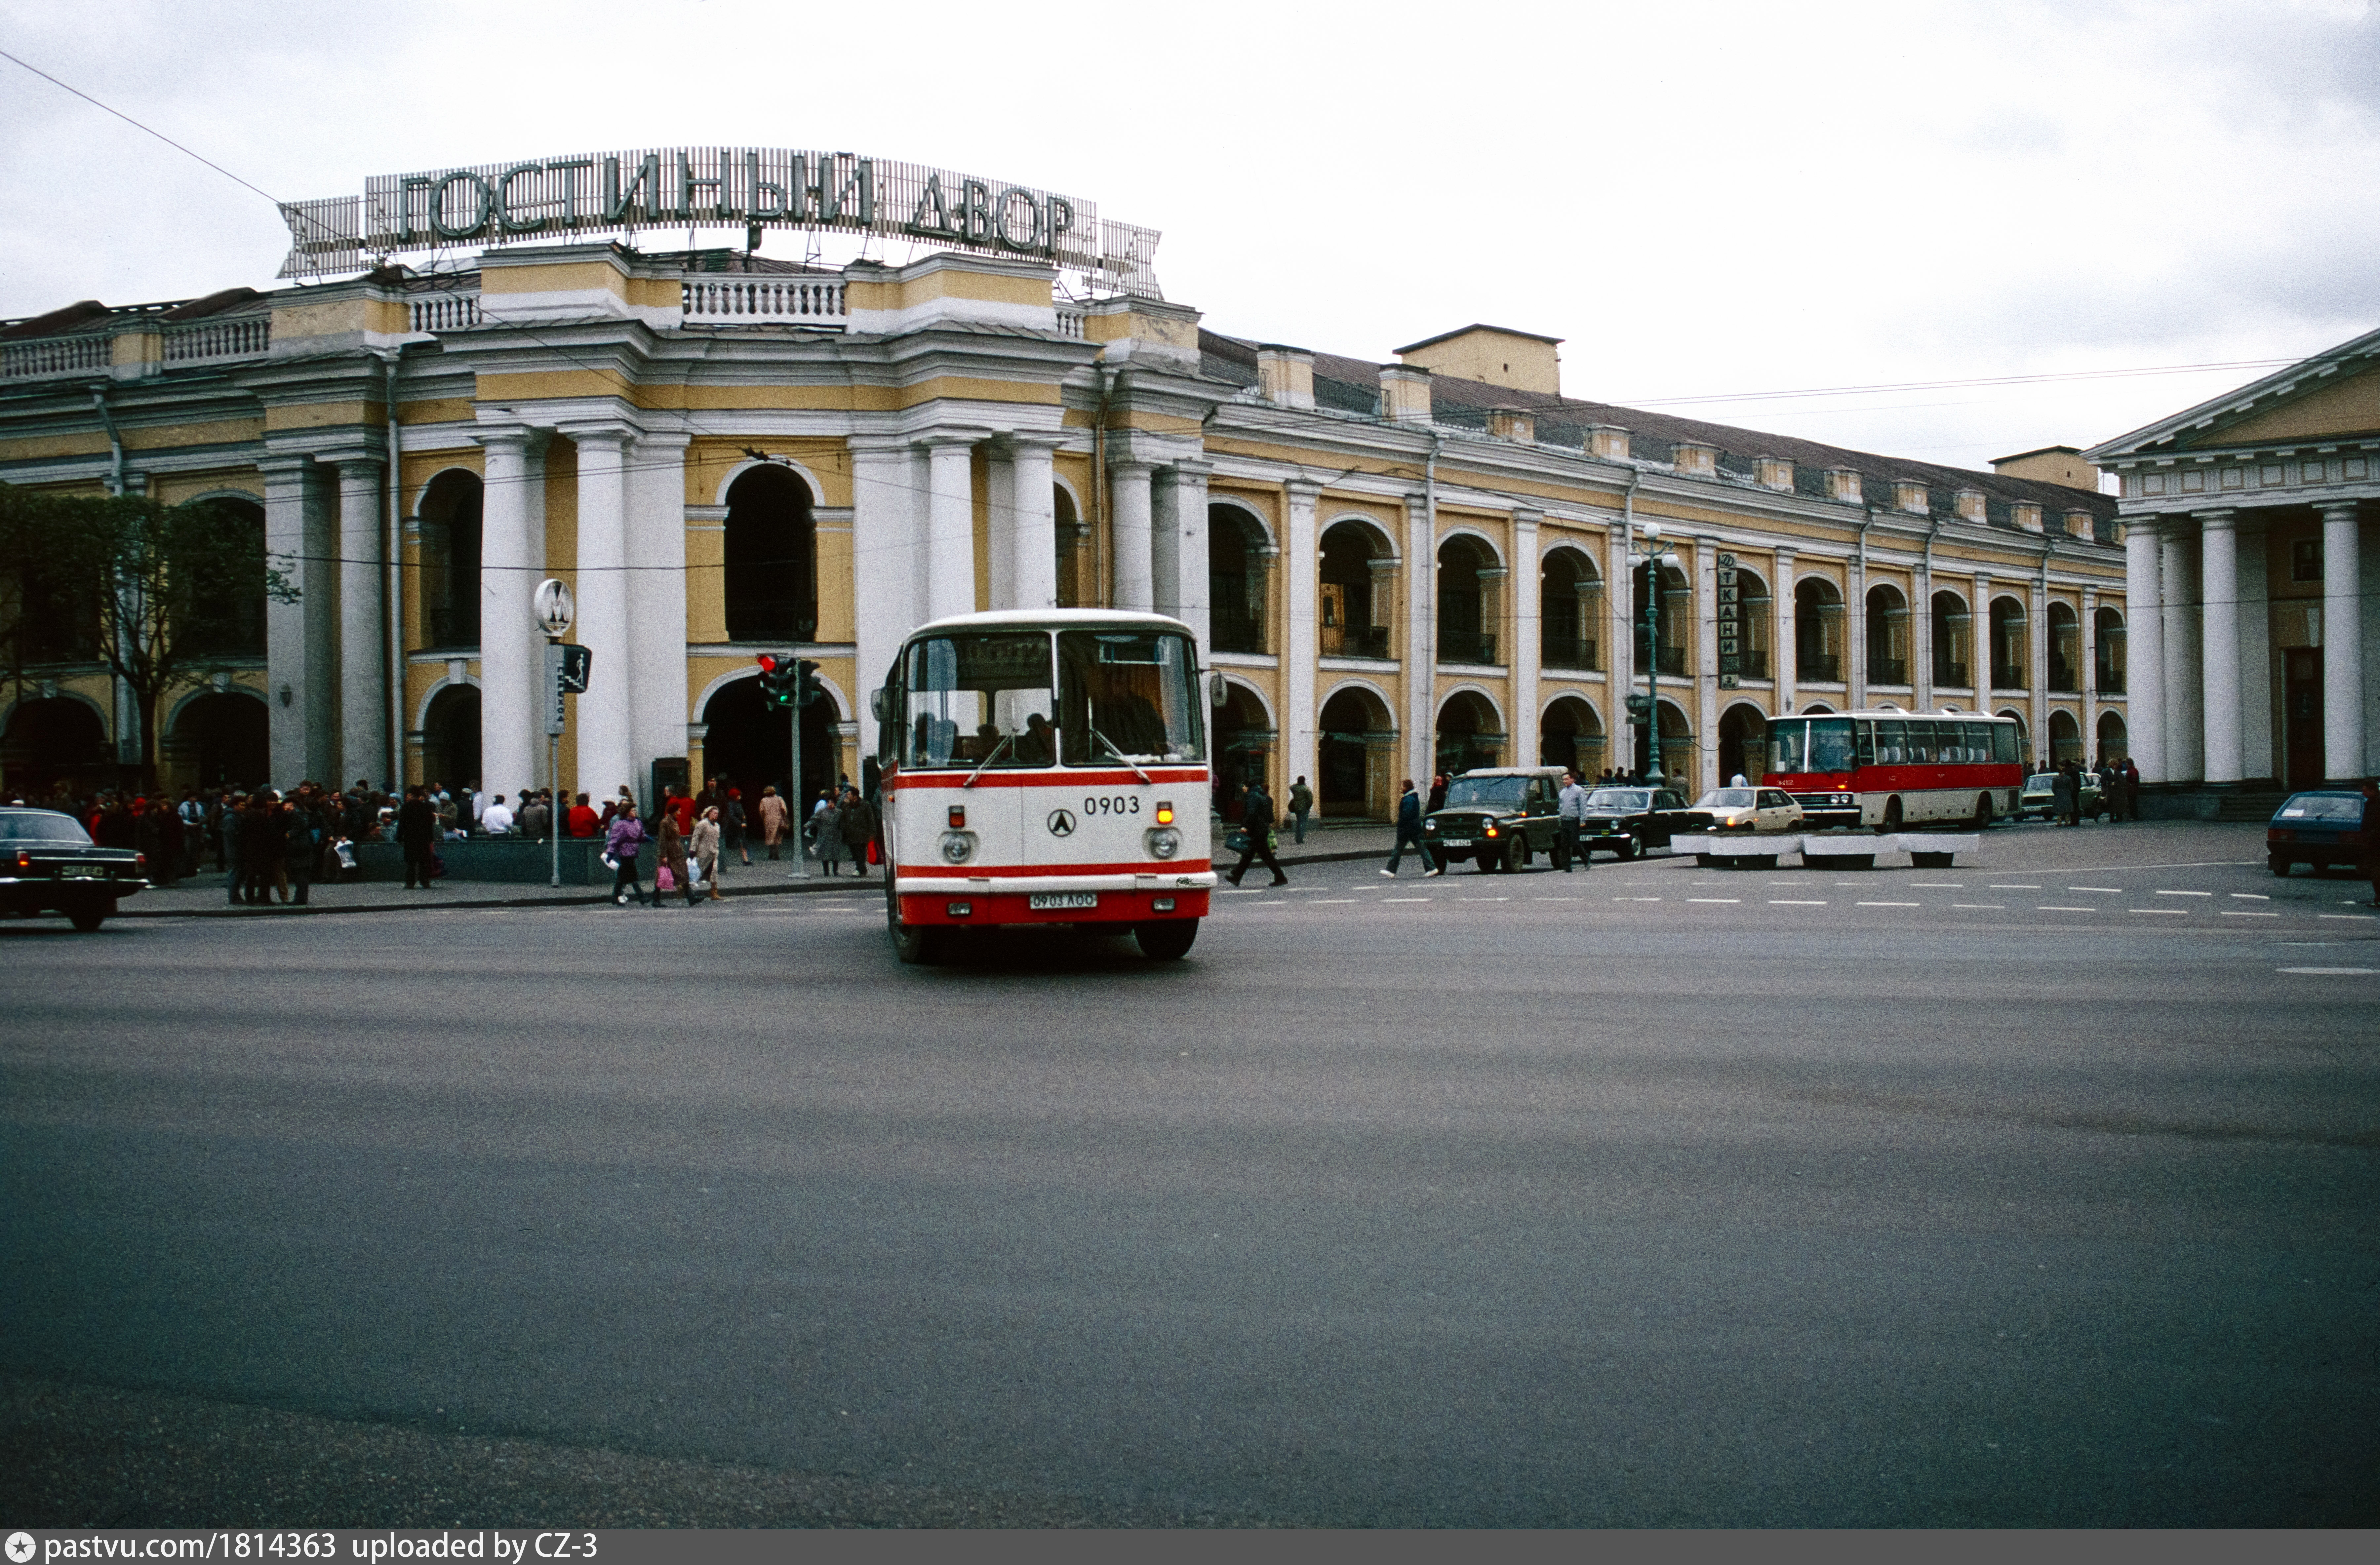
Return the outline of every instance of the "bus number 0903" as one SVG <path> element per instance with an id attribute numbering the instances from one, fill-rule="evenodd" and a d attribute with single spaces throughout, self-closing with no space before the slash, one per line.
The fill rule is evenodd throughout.
<path id="1" fill-rule="evenodd" d="M 1106 814 L 1111 815 L 1137 814 L 1141 812 L 1141 801 L 1137 796 L 1117 795 L 1113 796 L 1087 796 L 1083 802 L 1083 809 L 1086 816 Z"/>

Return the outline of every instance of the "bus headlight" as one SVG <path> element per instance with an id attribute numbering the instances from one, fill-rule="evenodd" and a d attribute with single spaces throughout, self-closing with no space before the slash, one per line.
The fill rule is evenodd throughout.
<path id="1" fill-rule="evenodd" d="M 945 860 L 952 864 L 963 864 L 971 857 L 976 849 L 977 840 L 973 832 L 948 831 L 943 833 L 940 841 L 941 852 Z"/>
<path id="2" fill-rule="evenodd" d="M 1183 843 L 1182 835 L 1178 830 L 1169 827 L 1153 829 L 1146 833 L 1148 850 L 1154 858 L 1169 859 L 1180 853 Z"/>

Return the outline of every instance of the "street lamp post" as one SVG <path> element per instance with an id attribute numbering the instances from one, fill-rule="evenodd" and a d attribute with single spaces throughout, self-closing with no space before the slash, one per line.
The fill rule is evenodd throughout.
<path id="1" fill-rule="evenodd" d="M 1665 782 L 1658 733 L 1658 671 L 1661 584 L 1658 572 L 1665 566 L 1675 567 L 1678 556 L 1658 547 L 1661 530 L 1659 522 L 1648 520 L 1640 528 L 1644 546 L 1629 557 L 1632 566 L 1645 569 L 1643 617 L 1646 637 L 1647 695 L 1644 716 L 1649 770 L 1645 780 L 1656 787 Z"/>
<path id="2" fill-rule="evenodd" d="M 565 683 L 563 640 L 575 620 L 575 598 L 568 585 L 558 578 L 548 578 L 539 584 L 533 598 L 535 618 L 547 637 L 545 670 L 546 730 L 549 742 L 549 785 L 554 795 L 554 806 L 548 810 L 551 850 L 551 886 L 561 887 L 559 843 L 565 813 L 558 770 L 559 739 L 565 729 L 564 697 Z"/>

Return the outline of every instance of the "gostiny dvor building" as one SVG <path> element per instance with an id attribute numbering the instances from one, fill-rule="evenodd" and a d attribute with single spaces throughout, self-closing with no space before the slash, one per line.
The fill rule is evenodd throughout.
<path id="1" fill-rule="evenodd" d="M 784 782 L 789 720 L 760 698 L 757 653 L 816 660 L 829 698 L 803 715 L 807 783 L 858 775 L 876 741 L 868 700 L 905 632 L 930 617 L 984 608 L 1109 605 L 1179 614 L 1229 681 L 1211 734 L 1224 780 L 1311 778 L 1324 816 L 1387 816 L 1400 778 L 1510 761 L 1661 769 L 1696 789 L 1756 768 L 1768 716 L 1868 706 L 2012 713 L 2040 757 L 2125 754 L 2125 577 L 2110 500 L 2071 448 L 2050 447 L 1971 472 L 1562 396 L 1556 338 L 1477 324 L 1412 343 L 1382 364 L 1225 336 L 1157 290 L 1152 232 L 1098 220 L 1089 202 L 908 165 L 734 152 L 570 160 L 375 181 L 366 198 L 292 207 L 294 286 L 125 309 L 88 302 L 0 327 L 0 479 L 253 506 L 299 595 L 257 607 L 255 640 L 163 707 L 170 783 L 396 777 L 606 793 L 671 773 Z M 104 670 L 64 657 L 28 661 L 6 694 L 9 782 L 105 781 L 138 746 Z M 911 260 L 804 267 L 733 250 L 641 250 L 586 233 L 604 222 L 631 239 L 710 223 L 856 230 L 913 248 Z M 569 581 L 594 669 L 549 779 L 536 583 Z M 385 258 L 431 245 L 466 249 L 417 273 Z"/>

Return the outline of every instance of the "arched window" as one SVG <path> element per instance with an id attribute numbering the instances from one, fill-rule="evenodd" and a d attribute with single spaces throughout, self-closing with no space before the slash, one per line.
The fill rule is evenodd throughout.
<path id="1" fill-rule="evenodd" d="M 2047 687 L 2052 692 L 2079 692 L 2082 661 L 2079 615 L 2073 606 L 2060 601 L 2054 601 L 2048 605 Z"/>
<path id="2" fill-rule="evenodd" d="M 2082 757 L 2082 744 L 2080 725 L 2074 714 L 2063 709 L 2056 709 L 2050 715 L 2051 760 L 2054 765 L 2062 765 L 2070 760 L 2080 760 Z"/>
<path id="3" fill-rule="evenodd" d="M 7 789 L 36 799 L 61 783 L 77 792 L 116 782 L 115 759 L 100 713 L 79 700 L 62 697 L 22 700 L 12 709 L 0 746 L 0 770 Z"/>
<path id="4" fill-rule="evenodd" d="M 245 690 L 212 692 L 194 698 L 176 713 L 164 749 L 180 782 L 206 789 L 251 786 L 264 782 L 270 772 L 268 709 L 263 699 Z"/>
<path id="5" fill-rule="evenodd" d="M 222 531 L 237 547 L 240 559 L 239 577 L 252 584 L 240 592 L 214 595 L 190 605 L 191 615 L 183 635 L 184 648 L 200 656 L 235 661 L 261 661 L 266 653 L 266 601 L 265 521 L 262 507 L 251 500 L 228 496 L 213 498 L 204 503 L 213 512 Z M 231 779 L 250 782 L 262 777 L 261 772 Z M 225 779 L 208 778 L 209 784 Z"/>
<path id="6" fill-rule="evenodd" d="M 1266 651 L 1265 585 L 1266 579 L 1265 534 L 1253 517 L 1234 505 L 1211 505 L 1208 514 L 1210 642 L 1215 650 L 1258 653 Z"/>
<path id="7" fill-rule="evenodd" d="M 1965 599 L 1953 591 L 1939 590 L 1933 593 L 1930 602 L 1933 681 L 1937 689 L 1963 690 L 1972 688 L 1972 617 Z"/>
<path id="8" fill-rule="evenodd" d="M 1262 702 L 1247 686 L 1230 683 L 1226 701 L 1214 714 L 1214 755 L 1213 783 L 1216 805 L 1228 821 L 1240 819 L 1242 789 L 1250 782 L 1269 782 L 1269 758 L 1276 746 L 1279 735 L 1267 717 Z M 1281 790 L 1269 788 L 1269 792 L 1286 797 Z"/>
<path id="9" fill-rule="evenodd" d="M 1842 677 L 1841 653 L 1843 605 L 1840 592 L 1832 582 L 1821 577 L 1806 577 L 1795 585 L 1796 679 L 1803 682 L 1840 682 Z"/>
<path id="10" fill-rule="evenodd" d="M 1687 674 L 1689 640 L 1696 623 L 1691 585 L 1682 568 L 1662 567 L 1659 581 L 1659 641 L 1657 668 L 1661 674 L 1683 677 Z M 1635 605 L 1633 642 L 1637 670 L 1656 663 L 1641 596 Z M 1645 567 L 1638 567 L 1635 579 L 1640 588 L 1646 579 Z"/>
<path id="11" fill-rule="evenodd" d="M 1771 637 L 1770 621 L 1774 604 L 1767 583 L 1755 572 L 1740 566 L 1736 568 L 1738 662 L 1734 671 L 1744 677 L 1767 679 L 1772 676 L 1770 658 Z"/>
<path id="12" fill-rule="evenodd" d="M 479 781 L 481 751 L 480 691 L 476 685 L 450 685 L 433 697 L 426 714 L 422 734 L 423 782 L 432 785 L 468 785 Z"/>
<path id="13" fill-rule="evenodd" d="M 1881 584 L 1871 588 L 1866 595 L 1866 678 L 1871 685 L 1903 686 L 1910 685 L 1909 649 L 1910 642 L 1909 613 L 1905 597 L 1896 586 Z"/>
<path id="14" fill-rule="evenodd" d="M 1342 687 L 1325 700 L 1320 712 L 1316 787 L 1320 813 L 1327 818 L 1390 819 L 1395 806 L 1394 776 L 1396 731 L 1390 712 L 1378 696 L 1361 687 Z"/>
<path id="15" fill-rule="evenodd" d="M 1563 546 L 1548 552 L 1541 569 L 1540 594 L 1541 655 L 1544 667 L 1592 671 L 1601 670 L 1599 637 L 1603 617 L 1603 584 L 1591 557 L 1579 550 Z"/>
<path id="16" fill-rule="evenodd" d="M 1458 691 L 1444 702 L 1438 714 L 1435 751 L 1438 770 L 1451 776 L 1476 768 L 1498 766 L 1506 737 L 1493 705 L 1476 691 Z"/>
<path id="17" fill-rule="evenodd" d="M 764 463 L 746 470 L 730 488 L 724 534 L 723 592 L 727 635 L 730 641 L 795 643 L 809 641 L 816 636 L 815 534 L 808 487 L 785 467 Z"/>
<path id="18" fill-rule="evenodd" d="M 2027 617 L 2022 602 L 2011 597 L 1994 598 L 1989 608 L 1991 677 L 1994 689 L 2022 690 L 2029 688 L 2028 666 Z"/>
<path id="19" fill-rule="evenodd" d="M 2103 712 L 2097 722 L 2097 740 L 2098 758 L 2103 763 L 2120 762 L 2129 757 L 2128 731 L 2123 717 L 2113 711 Z"/>
<path id="20" fill-rule="evenodd" d="M 1386 538 L 1373 527 L 1359 521 L 1342 520 L 1330 526 L 1321 538 L 1318 610 L 1319 649 L 1322 655 L 1387 659 L 1394 656 L 1389 621 L 1392 607 L 1391 582 L 1394 556 Z"/>
<path id="21" fill-rule="evenodd" d="M 1728 786 L 1738 774 L 1744 775 L 1749 785 L 1759 786 L 1766 770 L 1767 718 L 1762 710 L 1749 703 L 1736 703 L 1721 714 L 1718 729 L 1718 774 L 1716 785 Z"/>
<path id="22" fill-rule="evenodd" d="M 1504 574 L 1491 551 L 1481 540 L 1459 534 L 1445 540 L 1438 552 L 1438 660 L 1443 663 L 1494 665 L 1499 661 L 1496 630 L 1500 615 L 1496 588 Z"/>
<path id="23" fill-rule="evenodd" d="M 2101 606 L 2095 613 L 2095 688 L 2103 695 L 2122 695 L 2126 690 L 2126 626 L 2122 612 L 2108 606 Z"/>
<path id="24" fill-rule="evenodd" d="M 419 503 L 419 587 L 425 646 L 434 649 L 466 649 L 478 647 L 480 637 L 480 578 L 483 486 L 480 476 L 466 469 L 447 469 L 431 479 Z"/>
<path id="25" fill-rule="evenodd" d="M 1053 486 L 1057 565 L 1056 577 L 1057 607 L 1081 607 L 1087 600 L 1082 582 L 1087 552 L 1083 546 L 1089 529 L 1082 525 L 1071 492 L 1062 486 Z"/>

